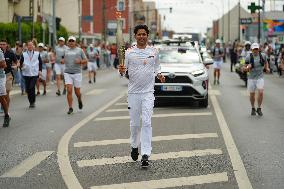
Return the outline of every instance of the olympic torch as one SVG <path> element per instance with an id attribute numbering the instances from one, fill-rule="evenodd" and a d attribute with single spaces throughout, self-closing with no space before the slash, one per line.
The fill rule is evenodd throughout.
<path id="1" fill-rule="evenodd" d="M 121 20 L 118 18 L 121 18 L 121 13 L 118 13 L 117 22 L 117 31 L 116 35 L 117 51 L 119 61 L 119 65 L 122 66 L 124 66 L 125 60 L 125 45 L 123 37 L 122 24 Z M 121 73 L 121 76 L 125 75 Z"/>

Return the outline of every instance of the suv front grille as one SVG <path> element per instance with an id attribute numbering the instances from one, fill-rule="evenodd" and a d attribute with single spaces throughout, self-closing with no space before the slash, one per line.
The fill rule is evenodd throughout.
<path id="1" fill-rule="evenodd" d="M 170 78 L 167 76 L 165 76 L 165 83 L 192 83 L 192 80 L 187 76 L 175 76 L 175 78 Z M 160 80 L 156 78 L 155 81 L 155 83 L 161 83 Z"/>

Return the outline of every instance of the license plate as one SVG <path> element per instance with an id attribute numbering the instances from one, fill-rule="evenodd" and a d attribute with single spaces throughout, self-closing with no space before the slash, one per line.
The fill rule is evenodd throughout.
<path id="1" fill-rule="evenodd" d="M 163 91 L 182 91 L 182 86 L 162 86 L 161 89 Z"/>

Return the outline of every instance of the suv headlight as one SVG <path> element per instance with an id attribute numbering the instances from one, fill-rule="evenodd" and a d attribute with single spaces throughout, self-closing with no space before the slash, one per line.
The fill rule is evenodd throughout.
<path id="1" fill-rule="evenodd" d="M 197 77 L 203 75 L 205 72 L 205 70 L 203 69 L 199 70 L 196 70 L 190 73 L 195 77 Z"/>

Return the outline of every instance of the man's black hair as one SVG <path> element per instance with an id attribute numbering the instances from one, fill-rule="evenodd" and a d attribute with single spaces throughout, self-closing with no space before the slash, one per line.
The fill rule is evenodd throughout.
<path id="1" fill-rule="evenodd" d="M 7 43 L 9 42 L 5 39 L 1 39 L 0 42 L 4 42 Z"/>
<path id="2" fill-rule="evenodd" d="M 149 27 L 148 29 L 147 25 L 137 25 L 136 27 L 135 25 L 134 32 L 135 36 L 136 35 L 139 29 L 144 29 L 146 32 L 148 36 L 149 34 Z"/>

